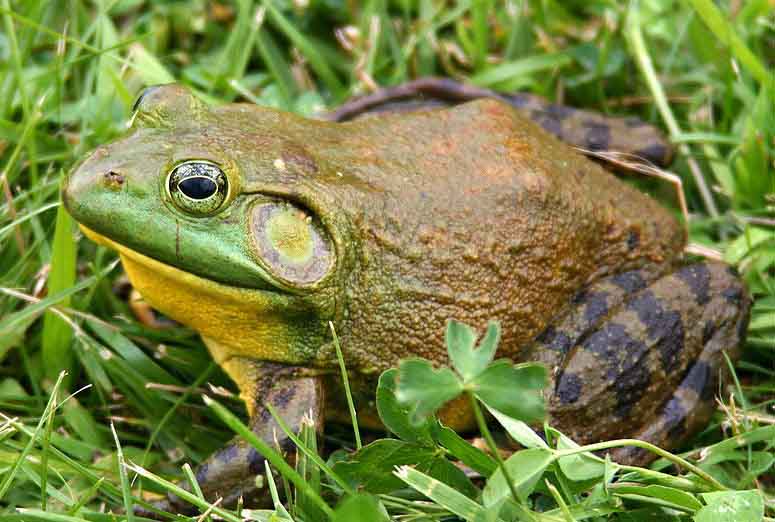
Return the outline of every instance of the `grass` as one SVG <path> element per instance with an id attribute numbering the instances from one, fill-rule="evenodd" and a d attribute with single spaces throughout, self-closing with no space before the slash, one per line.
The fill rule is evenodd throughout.
<path id="1" fill-rule="evenodd" d="M 452 4 L 429 0 L 347 2 L 100 0 L 0 0 L 0 357 L 0 520 L 113 520 L 107 513 L 144 500 L 143 494 L 168 490 L 167 479 L 184 479 L 183 462 L 199 462 L 232 436 L 224 414 L 245 414 L 227 378 L 213 366 L 199 339 L 185 328 L 155 331 L 136 322 L 120 292 L 123 278 L 112 253 L 77 236 L 72 221 L 58 204 L 60 179 L 88 150 L 122 133 L 136 94 L 144 85 L 182 80 L 215 101 L 247 100 L 309 115 L 370 89 L 429 74 L 450 76 L 504 91 L 526 90 L 569 104 L 605 112 L 638 116 L 664 128 L 679 148 L 673 170 L 682 178 L 690 207 L 690 241 L 717 252 L 740 269 L 755 299 L 745 355 L 712 423 L 682 454 L 725 489 L 760 491 L 769 517 L 775 515 L 773 491 L 775 366 L 775 210 L 775 10 L 770 1 L 648 0 L 628 3 L 599 0 L 585 2 L 473 0 Z M 709 506 L 720 498 L 661 459 L 654 470 L 619 470 L 614 482 L 610 464 L 589 480 L 571 480 L 560 459 L 547 465 L 529 509 L 554 510 L 551 520 L 726 520 L 700 514 L 694 502 Z M 302 458 L 312 489 L 285 506 L 294 520 L 312 520 L 337 506 L 335 517 L 385 510 L 396 520 L 454 520 L 451 514 L 488 517 L 479 504 L 421 471 L 402 467 L 396 479 L 433 499 L 427 503 L 403 490 L 343 499 L 327 473 L 323 473 L 325 507 L 303 509 L 323 491 L 310 474 L 316 463 Z M 445 451 L 472 467 L 488 460 L 446 431 L 428 449 Z M 633 180 L 668 205 L 677 205 L 670 187 L 654 180 Z M 328 432 L 328 449 L 355 447 L 349 430 Z M 526 504 L 510 503 L 514 519 L 531 520 Z M 239 518 L 234 511 L 214 507 L 210 513 L 232 520 Z M 603 498 L 610 509 L 592 510 L 589 498 Z M 288 477 L 275 476 L 276 489 L 286 490 Z M 202 395 L 229 408 L 206 407 Z"/>

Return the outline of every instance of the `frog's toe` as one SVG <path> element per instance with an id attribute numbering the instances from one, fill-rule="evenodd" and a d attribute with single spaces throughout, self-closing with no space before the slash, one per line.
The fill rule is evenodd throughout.
<path id="1" fill-rule="evenodd" d="M 548 402 L 553 424 L 581 442 L 619 437 L 633 437 L 669 448 L 675 447 L 707 422 L 714 409 L 714 396 L 726 370 L 723 351 L 733 360 L 738 357 L 749 315 L 750 300 L 738 276 L 725 265 L 713 263 L 698 263 L 685 266 L 650 283 L 632 276 L 625 278 L 616 276 L 598 284 L 598 291 L 586 294 L 580 304 L 585 317 L 595 316 L 594 321 L 574 321 L 572 325 L 560 325 L 562 331 L 572 332 L 563 348 L 564 355 L 556 366 L 555 385 Z M 653 459 L 653 455 L 627 449 L 614 454 L 621 461 L 642 464 Z M 628 289 L 612 300 L 612 293 L 599 291 L 607 285 Z M 583 323 L 583 328 L 574 330 L 570 327 Z M 553 332 L 552 341 L 560 334 Z M 601 313 L 590 314 L 594 308 Z"/>

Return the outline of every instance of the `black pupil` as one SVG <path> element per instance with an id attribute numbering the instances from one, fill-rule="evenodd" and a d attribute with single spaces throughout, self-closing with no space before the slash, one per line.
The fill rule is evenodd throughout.
<path id="1" fill-rule="evenodd" d="M 216 183 L 211 179 L 203 177 L 190 177 L 179 182 L 178 187 L 184 195 L 192 199 L 200 200 L 207 199 L 215 193 L 217 189 Z"/>

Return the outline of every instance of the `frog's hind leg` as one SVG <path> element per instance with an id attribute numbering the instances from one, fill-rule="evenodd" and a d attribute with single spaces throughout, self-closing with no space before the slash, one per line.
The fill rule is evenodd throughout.
<path id="1" fill-rule="evenodd" d="M 728 266 L 714 263 L 699 263 L 684 266 L 669 275 L 655 276 L 635 271 L 607 278 L 589 288 L 575 299 L 570 312 L 539 336 L 531 350 L 554 368 L 554 386 L 548 398 L 551 424 L 581 443 L 614 438 L 634 437 L 668 448 L 674 448 L 707 422 L 714 409 L 714 397 L 726 369 L 723 351 L 733 360 L 738 357 L 748 319 L 750 300 L 740 280 Z M 625 449 L 612 452 L 618 462 L 643 464 L 655 458 L 651 453 Z"/>
<path id="2" fill-rule="evenodd" d="M 704 301 L 703 294 L 695 299 L 702 312 L 700 321 L 690 326 L 694 331 L 689 337 L 690 342 L 698 343 L 701 348 L 699 357 L 690 362 L 679 385 L 661 407 L 657 417 L 641 427 L 634 437 L 668 449 L 676 447 L 705 426 L 716 409 L 716 397 L 723 392 L 720 385 L 726 381 L 730 373 L 724 352 L 732 362 L 739 358 L 744 341 L 750 313 L 751 301 L 740 281 L 728 266 L 710 265 L 719 271 L 715 274 L 716 289 L 720 290 L 703 305 L 698 301 Z M 643 465 L 654 459 L 655 455 L 643 449 L 630 446 L 612 450 L 612 458 L 618 462 Z"/>

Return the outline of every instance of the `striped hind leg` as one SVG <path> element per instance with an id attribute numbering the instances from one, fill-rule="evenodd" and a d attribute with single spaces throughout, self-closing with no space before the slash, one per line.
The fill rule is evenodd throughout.
<path id="1" fill-rule="evenodd" d="M 581 443 L 617 438 L 634 437 L 668 448 L 675 448 L 707 422 L 714 409 L 714 395 L 725 376 L 724 350 L 734 362 L 739 355 L 749 314 L 750 300 L 740 280 L 728 266 L 715 263 L 698 263 L 681 267 L 669 274 L 656 275 L 635 271 L 603 279 L 578 295 L 567 312 L 542 334 L 531 348 L 534 358 L 548 363 L 553 369 L 553 385 L 547 396 L 551 424 Z M 643 464 L 653 459 L 653 454 L 624 448 L 611 453 L 621 462 Z"/>

